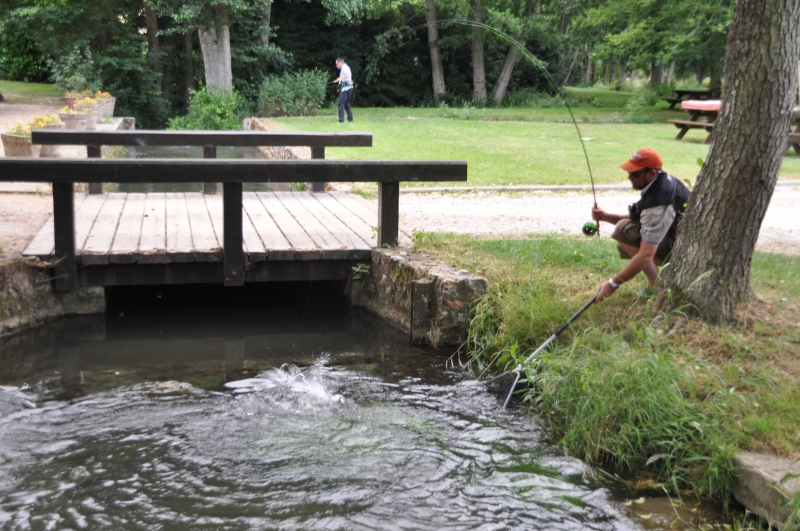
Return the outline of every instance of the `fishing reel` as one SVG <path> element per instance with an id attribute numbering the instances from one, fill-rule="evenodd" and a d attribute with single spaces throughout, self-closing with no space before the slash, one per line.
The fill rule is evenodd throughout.
<path id="1" fill-rule="evenodd" d="M 588 222 L 583 225 L 582 229 L 582 233 L 587 236 L 595 236 L 598 232 L 599 229 L 597 224 L 593 222 Z"/>

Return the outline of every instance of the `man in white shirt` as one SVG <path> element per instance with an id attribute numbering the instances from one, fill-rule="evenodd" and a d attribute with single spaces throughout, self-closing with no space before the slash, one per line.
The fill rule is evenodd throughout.
<path id="1" fill-rule="evenodd" d="M 353 118 L 351 106 L 351 101 L 353 86 L 353 82 L 351 69 L 340 56 L 335 62 L 336 66 L 340 71 L 340 76 L 333 81 L 339 83 L 340 90 L 338 107 L 339 123 L 343 123 L 346 110 L 348 122 L 352 122 Z"/>

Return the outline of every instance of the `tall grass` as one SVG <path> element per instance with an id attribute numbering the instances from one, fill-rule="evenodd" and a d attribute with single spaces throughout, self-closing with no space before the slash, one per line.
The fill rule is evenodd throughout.
<path id="1" fill-rule="evenodd" d="M 692 317 L 689 309 L 663 314 L 636 298 L 637 280 L 627 283 L 611 298 L 589 309 L 550 349 L 525 369 L 532 387 L 523 392 L 524 400 L 536 409 L 568 452 L 625 478 L 646 479 L 651 486 L 727 502 L 734 473 L 731 458 L 740 450 L 767 451 L 789 456 L 800 451 L 800 363 L 800 330 L 796 322 L 797 302 L 780 302 L 800 287 L 800 258 L 756 254 L 752 280 L 755 287 L 776 283 L 783 288 L 749 302 L 746 321 L 713 326 Z M 417 237 L 417 247 L 457 266 L 480 272 L 490 280 L 490 294 L 476 306 L 470 325 L 467 367 L 479 372 L 500 372 L 518 364 L 589 298 L 612 271 L 622 267 L 609 240 L 556 237 L 535 237 L 527 239 L 483 240 L 463 236 L 426 234 Z"/>

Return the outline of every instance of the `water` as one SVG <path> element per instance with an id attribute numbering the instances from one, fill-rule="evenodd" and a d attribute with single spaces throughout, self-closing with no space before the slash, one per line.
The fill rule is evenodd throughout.
<path id="1" fill-rule="evenodd" d="M 528 529 L 669 529 L 671 508 L 663 511 L 662 519 L 630 516 L 622 493 L 609 491 L 592 481 L 585 465 L 547 442 L 535 418 L 521 411 L 503 411 L 482 385 L 446 367 L 448 353 L 409 347 L 405 336 L 360 311 L 345 307 L 334 284 L 319 283 L 249 286 L 245 289 L 213 287 L 136 288 L 110 292 L 108 317 L 65 319 L 0 344 L 0 425 L 0 529 L 329 529 L 333 530 Z"/>
<path id="2" fill-rule="evenodd" d="M 128 147 L 125 157 L 130 158 L 203 158 L 203 147 L 185 147 Z M 203 183 L 119 183 L 109 191 L 130 192 L 201 192 L 203 188 Z M 268 158 L 256 147 L 223 147 L 217 147 L 217 158 L 226 159 L 264 159 Z M 293 189 L 291 183 L 243 183 L 243 191 L 284 191 Z"/>

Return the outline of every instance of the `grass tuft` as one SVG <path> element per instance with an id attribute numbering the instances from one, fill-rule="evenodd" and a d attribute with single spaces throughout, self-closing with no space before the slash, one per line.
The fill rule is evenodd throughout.
<path id="1" fill-rule="evenodd" d="M 742 304 L 738 322 L 712 326 L 696 318 L 688 307 L 664 314 L 636 299 L 637 280 L 627 283 L 611 298 L 591 308 L 526 370 L 532 386 L 522 396 L 548 423 L 567 451 L 624 478 L 643 480 L 650 486 L 727 502 L 733 477 L 732 457 L 741 450 L 772 452 L 789 457 L 800 454 L 800 331 L 798 297 L 792 297 L 800 287 L 800 258 L 757 253 L 753 263 L 753 282 L 757 295 Z M 477 373 L 501 372 L 518 364 L 591 297 L 601 282 L 622 265 L 610 240 L 547 236 L 524 239 L 487 240 L 464 236 L 417 233 L 416 247 L 452 264 L 481 273 L 490 280 L 490 294 L 476 306 L 471 319 L 466 366 Z"/>

